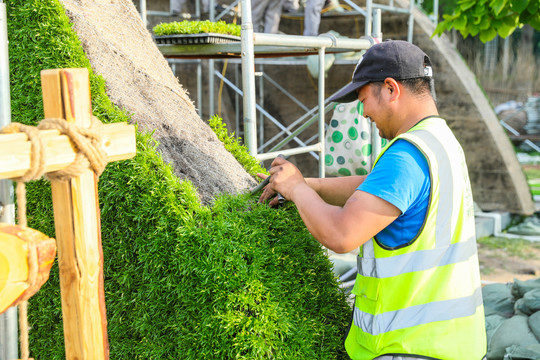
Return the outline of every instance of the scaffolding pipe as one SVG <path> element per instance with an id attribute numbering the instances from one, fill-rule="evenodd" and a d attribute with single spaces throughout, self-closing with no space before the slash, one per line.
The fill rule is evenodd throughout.
<path id="1" fill-rule="evenodd" d="M 433 19 L 434 25 L 437 26 L 438 24 L 438 20 L 439 6 L 439 2 L 438 0 L 434 0 L 433 11 L 434 12 Z"/>
<path id="2" fill-rule="evenodd" d="M 259 87 L 259 99 L 260 107 L 264 109 L 265 104 L 264 99 L 265 99 L 264 86 L 263 78 L 264 74 L 264 65 L 260 65 L 259 70 L 258 72 L 255 72 L 255 76 L 259 77 L 258 81 Z M 263 143 L 264 141 L 264 115 L 261 110 L 260 112 L 259 110 L 259 129 L 258 133 L 259 137 L 258 144 Z"/>
<path id="3" fill-rule="evenodd" d="M 0 128 L 5 126 L 11 123 L 10 89 L 9 84 L 9 68 L 8 45 L 6 4 L 0 0 L 0 98 Z M 10 360 L 18 358 L 18 331 L 17 308 L 12 306 L 7 311 L 0 315 L 0 360 Z M 13 187 L 11 180 L 0 180 L 0 222 L 15 224 L 15 213 Z"/>
<path id="4" fill-rule="evenodd" d="M 342 0 L 354 10 L 358 12 L 365 17 L 367 16 L 366 11 L 357 5 L 357 4 L 350 0 Z"/>
<path id="5" fill-rule="evenodd" d="M 272 152 L 261 154 L 256 155 L 256 159 L 260 161 L 268 160 L 276 158 L 280 154 L 286 157 L 291 155 L 295 155 L 313 151 L 320 152 L 323 147 L 321 143 L 319 143 L 309 146 L 305 146 L 300 148 L 296 148 L 280 150 L 276 152 Z"/>
<path id="6" fill-rule="evenodd" d="M 251 0 L 242 0 L 242 4 L 241 47 L 242 69 L 242 82 L 244 94 L 243 98 L 244 118 L 244 130 L 245 140 L 249 153 L 253 156 L 257 156 L 256 111 L 255 105 L 256 101 L 255 97 L 254 62 L 254 36 L 251 12 Z"/>
<path id="7" fill-rule="evenodd" d="M 373 21 L 372 38 L 376 39 L 376 41 L 382 41 L 383 33 L 382 35 L 381 26 L 382 22 L 381 17 L 381 9 L 375 9 L 373 12 Z"/>
<path id="8" fill-rule="evenodd" d="M 408 30 L 408 34 L 407 41 L 412 43 L 413 39 L 414 23 L 414 9 L 415 1 L 413 0 L 409 0 L 409 15 Z"/>
<path id="9" fill-rule="evenodd" d="M 208 62 L 208 68 L 209 66 L 208 72 L 209 76 L 208 80 L 209 90 L 208 88 L 209 105 L 208 116 L 211 117 L 214 115 L 215 107 L 215 92 L 214 85 L 215 87 L 214 76 L 211 75 L 214 73 L 215 65 L 215 60 L 213 59 L 209 59 Z"/>
<path id="10" fill-rule="evenodd" d="M 392 5 L 387 5 L 375 3 L 372 4 L 372 5 L 374 9 L 379 9 L 387 11 L 396 13 L 409 14 L 411 10 L 396 7 Z M 413 3 L 414 5 L 414 0 Z"/>
<path id="11" fill-rule="evenodd" d="M 253 33 L 253 42 L 255 45 L 278 46 L 305 47 L 319 48 L 323 47 L 328 48 L 344 48 L 352 50 L 350 51 L 367 50 L 372 44 L 372 40 L 368 38 L 355 39 L 331 37 L 326 34 L 322 34 L 318 36 L 286 35 L 263 33 Z"/>
<path id="12" fill-rule="evenodd" d="M 372 0 L 367 0 L 366 3 L 366 8 L 365 27 L 365 36 L 369 36 L 372 32 L 372 14 L 373 4 Z"/>
<path id="13" fill-rule="evenodd" d="M 319 144 L 324 144 L 325 118 L 325 111 L 324 107 L 325 99 L 325 80 L 325 48 L 321 47 L 319 50 L 319 68 L 318 91 L 319 117 L 318 127 L 319 139 Z M 319 178 L 325 178 L 325 152 L 324 146 L 321 146 L 319 154 Z"/>
<path id="14" fill-rule="evenodd" d="M 146 0 L 140 0 L 140 9 L 141 17 L 145 27 L 146 27 L 147 21 L 147 15 Z"/>

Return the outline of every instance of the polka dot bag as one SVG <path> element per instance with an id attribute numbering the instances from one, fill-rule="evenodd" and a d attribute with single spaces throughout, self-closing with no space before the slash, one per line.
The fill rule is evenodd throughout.
<path id="1" fill-rule="evenodd" d="M 363 104 L 359 101 L 355 101 L 350 103 L 337 103 L 330 123 L 326 131 L 325 154 L 325 168 L 326 176 L 337 176 L 366 175 L 371 171 L 372 165 L 371 124 L 366 118 L 362 116 L 363 110 Z M 386 139 L 381 139 L 381 147 L 384 147 L 387 143 Z"/>

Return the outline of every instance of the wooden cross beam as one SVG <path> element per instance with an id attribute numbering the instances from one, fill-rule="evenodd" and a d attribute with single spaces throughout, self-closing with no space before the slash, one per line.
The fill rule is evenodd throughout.
<path id="1" fill-rule="evenodd" d="M 82 174 L 67 181 L 52 180 L 51 185 L 59 265 L 66 358 L 84 360 L 100 360 L 109 358 L 109 350 L 106 326 L 107 324 L 103 283 L 103 256 L 101 242 L 100 217 L 97 186 L 97 177 L 92 170 L 86 169 Z M 92 119 L 92 112 L 88 74 L 87 69 L 59 69 L 42 71 L 41 75 L 45 118 L 62 118 L 83 127 L 89 127 Z M 30 145 L 25 134 L 16 134 L 0 135 L 0 179 L 19 177 L 28 170 L 30 162 Z M 135 126 L 124 124 L 110 124 L 104 126 L 103 142 L 108 161 L 113 161 L 131 158 L 136 154 Z M 46 164 L 46 172 L 63 169 L 73 161 L 76 150 L 67 137 L 55 130 L 40 131 L 45 144 Z"/>

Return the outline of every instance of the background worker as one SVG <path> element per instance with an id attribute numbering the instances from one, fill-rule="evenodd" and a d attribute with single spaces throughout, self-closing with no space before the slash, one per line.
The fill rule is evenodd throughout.
<path id="1" fill-rule="evenodd" d="M 319 29 L 321 18 L 321 12 L 325 5 L 328 0 L 306 0 L 304 14 L 304 28 L 303 35 L 308 36 L 318 36 Z"/>
<path id="2" fill-rule="evenodd" d="M 321 244 L 338 253 L 346 253 L 360 246 L 357 277 L 352 293 L 356 296 L 352 322 L 345 341 L 345 347 L 351 359 L 442 359 L 447 360 L 482 359 L 486 352 L 486 338 L 475 234 L 473 203 L 467 169 L 462 149 L 443 119 L 439 118 L 434 97 L 431 62 L 428 56 L 415 45 L 402 41 L 385 41 L 370 48 L 356 67 L 352 81 L 330 100 L 341 102 L 362 101 L 365 115 L 376 124 L 381 136 L 391 141 L 378 158 L 371 173 L 367 175 L 324 179 L 304 178 L 293 164 L 281 158 L 274 159 L 270 170 L 271 178 L 259 201 L 271 199 L 277 192 L 294 202 L 307 228 Z"/>
<path id="3" fill-rule="evenodd" d="M 183 11 L 187 12 L 186 6 L 187 0 L 170 0 L 170 10 L 171 14 L 175 15 L 179 15 Z M 201 1 L 202 7 L 201 12 L 204 13 L 208 13 L 209 9 L 209 0 L 203 0 Z"/>
<path id="4" fill-rule="evenodd" d="M 299 0 L 284 0 L 283 5 L 283 11 L 286 13 L 294 13 L 298 12 L 300 8 L 300 4 Z"/>
<path id="5" fill-rule="evenodd" d="M 279 25 L 280 23 L 283 5 L 284 0 L 252 0 L 251 4 L 253 28 L 255 32 L 278 33 Z"/>

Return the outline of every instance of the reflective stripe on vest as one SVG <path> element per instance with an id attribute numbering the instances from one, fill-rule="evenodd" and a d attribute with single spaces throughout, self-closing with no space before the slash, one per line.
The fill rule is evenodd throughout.
<path id="1" fill-rule="evenodd" d="M 470 296 L 462 298 L 435 302 L 410 307 L 396 311 L 388 312 L 376 315 L 363 312 L 356 307 L 354 309 L 353 317 L 355 325 L 359 327 L 365 332 L 372 335 L 377 335 L 391 331 L 397 330 L 438 321 L 450 320 L 454 318 L 464 317 L 472 315 L 476 312 L 477 307 L 483 304 L 481 288 L 477 288 L 474 293 Z M 450 307 L 452 310 L 452 315 L 447 311 Z"/>
<path id="2" fill-rule="evenodd" d="M 366 277 L 385 278 L 396 276 L 408 272 L 424 271 L 439 266 L 443 266 L 455 263 L 469 258 L 477 253 L 477 246 L 475 238 L 473 237 L 466 241 L 452 244 L 448 248 L 438 248 L 426 250 L 421 250 L 391 257 L 381 258 L 368 257 L 364 258 L 358 257 L 357 262 L 358 274 Z M 373 252 L 373 242 L 370 241 L 364 245 L 364 255 L 368 252 Z"/>

